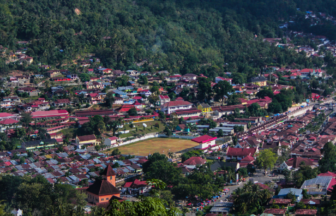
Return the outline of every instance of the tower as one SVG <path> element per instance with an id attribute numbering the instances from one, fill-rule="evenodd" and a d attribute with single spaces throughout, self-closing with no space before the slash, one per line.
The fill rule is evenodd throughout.
<path id="1" fill-rule="evenodd" d="M 105 169 L 102 174 L 103 180 L 106 180 L 114 186 L 115 186 L 115 179 L 116 175 L 114 171 L 110 165 L 108 165 Z"/>

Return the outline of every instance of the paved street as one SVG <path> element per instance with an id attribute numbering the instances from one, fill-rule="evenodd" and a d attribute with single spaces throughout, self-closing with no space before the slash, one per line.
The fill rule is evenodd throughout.
<path id="1" fill-rule="evenodd" d="M 266 183 L 275 179 L 277 180 L 279 179 L 283 179 L 284 177 L 283 175 L 279 175 L 274 177 L 270 177 L 266 176 L 263 174 L 265 172 L 262 170 L 257 170 L 255 174 L 249 178 L 246 182 L 241 182 L 239 185 L 227 186 L 224 188 L 228 188 L 231 190 L 224 196 L 223 196 L 215 202 L 210 205 L 213 205 L 222 201 L 225 201 L 232 193 L 233 192 L 238 188 L 240 188 L 244 186 L 250 179 L 253 179 L 254 182 L 262 183 L 262 184 Z"/>

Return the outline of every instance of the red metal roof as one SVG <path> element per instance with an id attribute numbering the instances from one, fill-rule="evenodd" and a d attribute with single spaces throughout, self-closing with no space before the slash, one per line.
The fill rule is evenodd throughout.
<path id="1" fill-rule="evenodd" d="M 19 122 L 19 121 L 12 119 L 6 119 L 2 121 L 0 121 L 0 124 L 8 125 L 9 124 L 15 124 Z"/>
<path id="2" fill-rule="evenodd" d="M 199 137 L 198 137 L 191 140 L 192 141 L 199 143 L 203 143 L 208 142 L 214 140 L 218 139 L 216 138 L 218 137 L 213 137 L 208 135 L 204 135 Z"/>
<path id="3" fill-rule="evenodd" d="M 188 159 L 182 164 L 187 165 L 202 165 L 206 163 L 206 160 L 200 157 L 192 157 Z"/>
<path id="4" fill-rule="evenodd" d="M 317 213 L 317 209 L 298 209 L 295 211 L 295 215 L 316 215 Z"/>
<path id="5" fill-rule="evenodd" d="M 69 116 L 69 114 L 67 110 L 52 110 L 50 111 L 40 111 L 32 112 L 31 114 L 33 119 L 34 118 L 41 118 L 59 116 Z"/>
<path id="6" fill-rule="evenodd" d="M 182 106 L 188 106 L 193 104 L 187 101 L 177 100 L 179 101 L 171 101 L 164 104 L 165 107 Z"/>
<path id="7" fill-rule="evenodd" d="M 335 178 L 336 176 L 336 174 L 329 171 L 325 173 L 321 173 L 317 176 L 330 176 Z"/>
<path id="8" fill-rule="evenodd" d="M 228 147 L 227 156 L 232 157 L 232 156 L 237 157 L 245 157 L 249 155 L 254 155 L 256 151 L 256 148 L 236 148 Z"/>
<path id="9" fill-rule="evenodd" d="M 14 116 L 14 114 L 3 112 L 5 113 L 0 113 L 0 117 L 7 117 Z"/>

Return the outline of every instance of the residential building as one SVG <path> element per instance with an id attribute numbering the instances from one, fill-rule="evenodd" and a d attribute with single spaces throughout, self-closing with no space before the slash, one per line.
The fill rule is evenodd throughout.
<path id="1" fill-rule="evenodd" d="M 182 100 L 178 100 L 180 101 L 171 101 L 166 103 L 161 106 L 161 110 L 166 113 L 169 114 L 176 112 L 178 110 L 184 110 L 191 109 L 192 107 L 192 103 Z"/>
<path id="2" fill-rule="evenodd" d="M 250 82 L 253 84 L 260 86 L 266 86 L 267 84 L 267 79 L 265 77 L 261 76 L 257 77 L 251 78 Z"/>
<path id="3" fill-rule="evenodd" d="M 301 187 L 301 189 L 305 189 L 309 195 L 326 195 L 331 193 L 333 189 L 333 186 L 336 185 L 336 179 L 330 176 L 317 176 L 316 178 L 305 180 Z"/>
<path id="4" fill-rule="evenodd" d="M 281 171 L 286 170 L 294 170 L 294 171 L 299 169 L 301 164 L 304 164 L 308 166 L 314 167 L 315 165 L 314 161 L 310 159 L 306 158 L 299 157 L 296 157 L 292 158 L 288 159 L 290 160 L 285 161 L 279 166 L 279 170 Z"/>
<path id="5" fill-rule="evenodd" d="M 56 139 L 45 139 L 47 140 L 42 140 L 28 141 L 21 143 L 21 149 L 29 150 L 42 149 L 46 149 L 53 148 L 58 145 L 58 144 Z"/>
<path id="6" fill-rule="evenodd" d="M 19 88 L 17 91 L 20 93 L 26 93 L 30 96 L 38 96 L 40 94 L 40 90 L 37 89 L 32 87 L 22 87 L 24 88 Z"/>
<path id="7" fill-rule="evenodd" d="M 110 199 L 114 197 L 120 197 L 120 192 L 116 187 L 116 173 L 115 173 L 110 165 L 108 165 L 105 169 L 102 174 L 102 180 L 97 180 L 91 185 L 89 187 L 86 191 L 88 195 L 88 202 L 91 203 L 98 205 L 100 204 L 109 203 Z"/>
<path id="8" fill-rule="evenodd" d="M 202 111 L 202 113 L 208 113 L 212 112 L 212 109 L 210 105 L 209 107 L 209 105 L 205 103 L 202 103 L 198 105 L 197 108 L 198 109 Z"/>
<path id="9" fill-rule="evenodd" d="M 300 202 L 299 201 L 303 198 L 302 191 L 302 189 L 290 188 L 283 188 L 285 189 L 281 189 L 279 193 L 277 193 L 279 194 L 273 197 L 274 198 L 286 198 L 288 194 L 292 194 L 296 197 L 296 201 Z"/>
<path id="10" fill-rule="evenodd" d="M 77 145 L 79 149 L 83 146 L 89 145 L 93 145 L 94 146 L 99 144 L 99 142 L 98 142 L 96 137 L 93 133 L 92 135 L 76 136 L 75 142 L 76 140 L 76 145 Z"/>
<path id="11" fill-rule="evenodd" d="M 186 74 L 182 76 L 182 79 L 190 81 L 195 80 L 197 79 L 197 75 L 193 74 Z"/>
<path id="12" fill-rule="evenodd" d="M 105 146 L 109 146 L 112 147 L 117 145 L 117 143 L 118 137 L 112 136 L 114 137 L 111 137 L 105 138 L 104 143 Z"/>
<path id="13" fill-rule="evenodd" d="M 238 160 L 242 160 L 244 158 L 248 156 L 254 156 L 254 154 L 259 152 L 258 148 L 235 148 L 229 147 L 228 146 L 226 155 L 227 160 L 234 159 Z"/>
<path id="14" fill-rule="evenodd" d="M 216 145 L 216 141 L 217 137 L 212 137 L 208 135 L 204 135 L 199 137 L 198 137 L 191 140 L 192 141 L 198 143 L 199 145 L 193 148 L 200 150 L 213 149 Z"/>
<path id="15" fill-rule="evenodd" d="M 50 70 L 46 72 L 49 77 L 52 78 L 59 76 L 61 76 L 62 75 L 60 70 Z"/>
<path id="16" fill-rule="evenodd" d="M 22 126 L 19 121 L 18 121 L 14 119 L 7 119 L 0 121 L 0 130 L 1 132 L 5 132 L 7 130 L 12 129 L 21 128 Z"/>
<path id="17" fill-rule="evenodd" d="M 31 114 L 33 119 L 39 120 L 56 119 L 66 118 L 69 117 L 69 114 L 67 110 L 50 110 L 48 111 L 40 111 L 32 112 Z"/>
<path id="18" fill-rule="evenodd" d="M 167 95 L 159 95 L 159 100 L 157 105 L 161 106 L 162 105 L 168 102 L 170 102 L 170 97 Z"/>
<path id="19" fill-rule="evenodd" d="M 70 100 L 68 99 L 58 99 L 53 102 L 51 104 L 56 107 L 60 107 L 69 106 L 70 104 Z"/>
<path id="20" fill-rule="evenodd" d="M 140 194 L 138 195 L 145 193 L 149 192 L 149 191 L 151 188 L 151 186 L 146 183 L 148 182 L 144 181 L 141 181 L 137 179 L 132 182 L 126 182 L 123 187 L 122 190 L 124 193 L 128 192 L 130 194 Z"/>

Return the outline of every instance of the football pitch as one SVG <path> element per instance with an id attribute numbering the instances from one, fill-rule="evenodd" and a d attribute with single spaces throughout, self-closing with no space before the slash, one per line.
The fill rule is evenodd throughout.
<path id="1" fill-rule="evenodd" d="M 118 148 L 122 154 L 132 155 L 147 156 L 148 154 L 152 154 L 156 152 L 163 154 L 168 154 L 168 152 L 177 152 L 185 149 L 194 147 L 198 145 L 199 144 L 190 140 L 180 139 L 158 138 L 152 138 L 154 139 L 150 139 L 123 146 L 119 147 Z"/>

